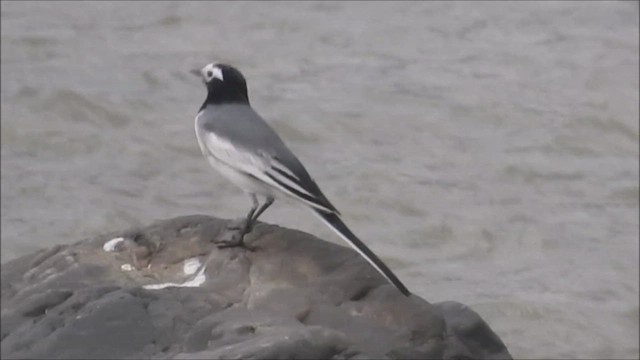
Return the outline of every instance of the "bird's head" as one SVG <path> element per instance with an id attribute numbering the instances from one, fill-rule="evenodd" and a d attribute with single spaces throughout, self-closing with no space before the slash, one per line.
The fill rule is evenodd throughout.
<path id="1" fill-rule="evenodd" d="M 249 103 L 246 80 L 240 71 L 230 65 L 217 63 L 211 63 L 206 65 L 201 69 L 192 70 L 191 73 L 200 76 L 207 89 L 208 94 L 205 103 L 217 104 L 234 103 Z"/>

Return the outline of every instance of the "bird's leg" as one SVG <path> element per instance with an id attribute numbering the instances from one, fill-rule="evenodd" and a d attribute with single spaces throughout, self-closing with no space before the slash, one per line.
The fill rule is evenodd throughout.
<path id="1" fill-rule="evenodd" d="M 253 228 L 253 226 L 257 221 L 258 217 L 273 204 L 275 198 L 271 197 L 267 197 L 265 203 L 263 203 L 260 207 L 252 216 L 251 221 L 252 223 L 251 228 Z"/>
<path id="2" fill-rule="evenodd" d="M 252 194 L 253 206 L 250 210 L 246 218 L 242 223 L 243 225 L 241 229 L 244 235 L 252 231 L 254 226 L 256 223 L 258 218 L 275 200 L 271 197 L 267 197 L 265 202 L 260 206 L 256 196 Z"/>
<path id="3" fill-rule="evenodd" d="M 253 226 L 256 211 L 258 211 L 258 216 L 263 210 L 264 205 L 258 210 L 260 204 L 255 194 L 250 194 L 253 204 L 253 205 L 246 217 L 241 219 L 236 220 L 227 225 L 227 231 L 220 236 L 215 242 L 218 248 L 237 247 L 239 246 L 244 247 L 243 239 L 246 234 L 250 232 Z"/>
<path id="4" fill-rule="evenodd" d="M 259 202 L 256 195 L 255 194 L 251 194 L 252 202 L 253 203 L 251 208 L 246 217 L 247 222 L 248 221 L 251 221 L 255 213 L 259 206 Z"/>

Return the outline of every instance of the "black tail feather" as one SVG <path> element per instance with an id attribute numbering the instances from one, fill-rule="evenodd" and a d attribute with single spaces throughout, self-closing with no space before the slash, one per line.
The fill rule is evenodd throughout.
<path id="1" fill-rule="evenodd" d="M 360 240 L 355 236 L 343 222 L 338 215 L 334 213 L 330 213 L 317 209 L 313 208 L 313 211 L 317 214 L 335 231 L 356 250 L 379 272 L 404 295 L 407 296 L 411 295 L 410 291 L 405 286 L 385 264 Z"/>

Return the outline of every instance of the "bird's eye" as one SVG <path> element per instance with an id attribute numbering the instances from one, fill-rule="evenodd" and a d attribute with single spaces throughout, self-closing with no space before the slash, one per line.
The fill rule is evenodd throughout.
<path id="1" fill-rule="evenodd" d="M 213 72 L 209 70 L 207 73 L 207 77 L 210 78 L 213 76 Z"/>

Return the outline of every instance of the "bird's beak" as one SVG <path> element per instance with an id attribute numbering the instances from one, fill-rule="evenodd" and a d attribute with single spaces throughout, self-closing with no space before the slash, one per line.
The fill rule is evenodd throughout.
<path id="1" fill-rule="evenodd" d="M 200 77 L 201 75 L 201 70 L 199 69 L 193 69 L 188 72 L 196 76 Z"/>

